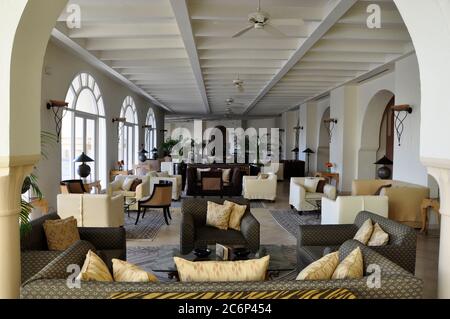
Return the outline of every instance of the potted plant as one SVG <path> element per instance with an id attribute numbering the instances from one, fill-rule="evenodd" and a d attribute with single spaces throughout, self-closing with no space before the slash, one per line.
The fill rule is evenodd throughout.
<path id="1" fill-rule="evenodd" d="M 179 140 L 169 139 L 161 145 L 161 148 L 163 152 L 164 156 L 170 156 L 172 152 L 173 147 L 179 143 L 180 142 Z"/>
<path id="2" fill-rule="evenodd" d="M 326 165 L 325 166 L 326 168 L 328 173 L 331 173 L 333 167 L 334 167 L 333 163 L 329 162 L 328 162 L 324 164 Z"/>

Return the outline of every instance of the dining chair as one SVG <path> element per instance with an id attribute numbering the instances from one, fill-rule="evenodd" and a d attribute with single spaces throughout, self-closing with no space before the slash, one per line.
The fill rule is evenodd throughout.
<path id="1" fill-rule="evenodd" d="M 168 221 L 172 219 L 170 212 L 170 208 L 172 203 L 172 189 L 173 185 L 172 182 L 165 181 L 161 181 L 159 184 L 155 184 L 152 195 L 139 200 L 138 205 L 138 214 L 136 220 L 136 225 L 138 224 L 141 213 L 143 214 L 142 216 L 143 220 L 148 209 L 163 209 L 164 218 L 167 225 L 170 225 Z"/>

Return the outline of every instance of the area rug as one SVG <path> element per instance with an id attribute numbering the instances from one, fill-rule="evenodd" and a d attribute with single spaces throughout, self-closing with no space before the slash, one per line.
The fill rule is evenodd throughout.
<path id="1" fill-rule="evenodd" d="M 135 225 L 137 214 L 137 212 L 131 212 L 129 218 L 127 213 L 125 215 L 125 223 L 124 227 L 126 231 L 126 239 L 143 239 L 154 240 L 157 236 L 160 230 L 165 224 L 165 222 L 163 214 L 162 209 L 157 210 L 148 210 L 146 214 L 144 219 L 142 219 L 142 214 L 139 220 L 138 225 Z M 174 214 L 176 209 L 171 209 L 172 216 Z"/>
<path id="2" fill-rule="evenodd" d="M 152 247 L 129 247 L 127 250 L 127 260 L 131 263 L 135 264 L 147 271 L 160 270 L 167 269 L 173 265 L 173 260 L 174 254 L 180 246 L 176 245 L 164 245 L 166 246 Z M 265 245 L 261 247 L 265 250 L 267 255 L 270 255 L 270 267 L 276 267 L 276 269 L 286 269 L 287 271 L 280 273 L 278 277 L 274 277 L 273 280 L 282 279 L 293 279 L 296 275 L 296 245 L 290 246 L 284 245 L 280 246 L 274 245 Z M 170 281 L 166 273 L 162 272 L 154 272 L 160 281 Z"/>
<path id="3" fill-rule="evenodd" d="M 292 210 L 270 210 L 272 216 L 279 225 L 296 238 L 298 238 L 299 228 L 300 225 L 319 225 L 321 222 L 321 220 L 317 213 L 312 212 L 310 213 L 306 212 L 301 215 L 297 212 Z"/>

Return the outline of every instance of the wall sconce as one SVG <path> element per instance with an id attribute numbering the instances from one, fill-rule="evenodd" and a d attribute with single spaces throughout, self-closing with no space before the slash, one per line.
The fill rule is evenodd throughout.
<path id="1" fill-rule="evenodd" d="M 47 104 L 46 106 L 48 110 L 52 110 L 54 116 L 55 126 L 56 126 L 57 142 L 58 143 L 60 142 L 60 138 L 62 127 L 62 121 L 65 115 L 64 109 L 65 110 L 69 105 L 69 103 L 64 101 L 54 100 L 50 100 Z"/>
<path id="2" fill-rule="evenodd" d="M 112 119 L 112 123 L 119 123 L 118 130 L 118 141 L 117 141 L 119 145 L 123 135 L 123 130 L 125 126 L 124 123 L 126 122 L 126 118 L 123 118 L 117 117 Z M 123 125 L 120 125 L 121 124 Z"/>
<path id="3" fill-rule="evenodd" d="M 126 122 L 126 118 L 113 118 L 112 121 L 113 123 L 117 122 L 121 123 L 125 123 Z"/>
<path id="4" fill-rule="evenodd" d="M 325 125 L 329 136 L 330 142 L 331 144 L 332 140 L 332 136 L 334 129 L 338 122 L 338 120 L 334 118 L 328 118 L 330 119 L 325 119 L 324 122 Z"/>
<path id="5" fill-rule="evenodd" d="M 413 110 L 411 106 L 409 105 L 396 105 L 391 107 L 391 109 L 394 113 L 395 124 L 395 128 L 397 135 L 398 145 L 401 146 L 401 138 L 403 134 L 404 130 L 404 122 L 409 114 L 411 114 Z"/>

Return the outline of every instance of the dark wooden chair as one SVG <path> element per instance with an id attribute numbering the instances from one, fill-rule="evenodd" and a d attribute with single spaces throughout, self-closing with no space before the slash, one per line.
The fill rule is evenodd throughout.
<path id="1" fill-rule="evenodd" d="M 66 194 L 82 194 L 87 193 L 87 191 L 84 186 L 84 184 L 82 180 L 66 180 L 60 182 L 61 192 L 61 193 Z"/>
<path id="2" fill-rule="evenodd" d="M 155 184 L 152 195 L 144 198 L 138 201 L 138 214 L 136 220 L 136 225 L 138 224 L 141 213 L 143 213 L 142 218 L 145 218 L 145 215 L 148 209 L 162 208 L 163 210 L 164 218 L 167 225 L 170 225 L 168 219 L 172 219 L 170 212 L 170 209 L 172 201 L 172 189 L 173 185 L 172 182 L 165 181 L 161 181 L 159 184 Z"/>

